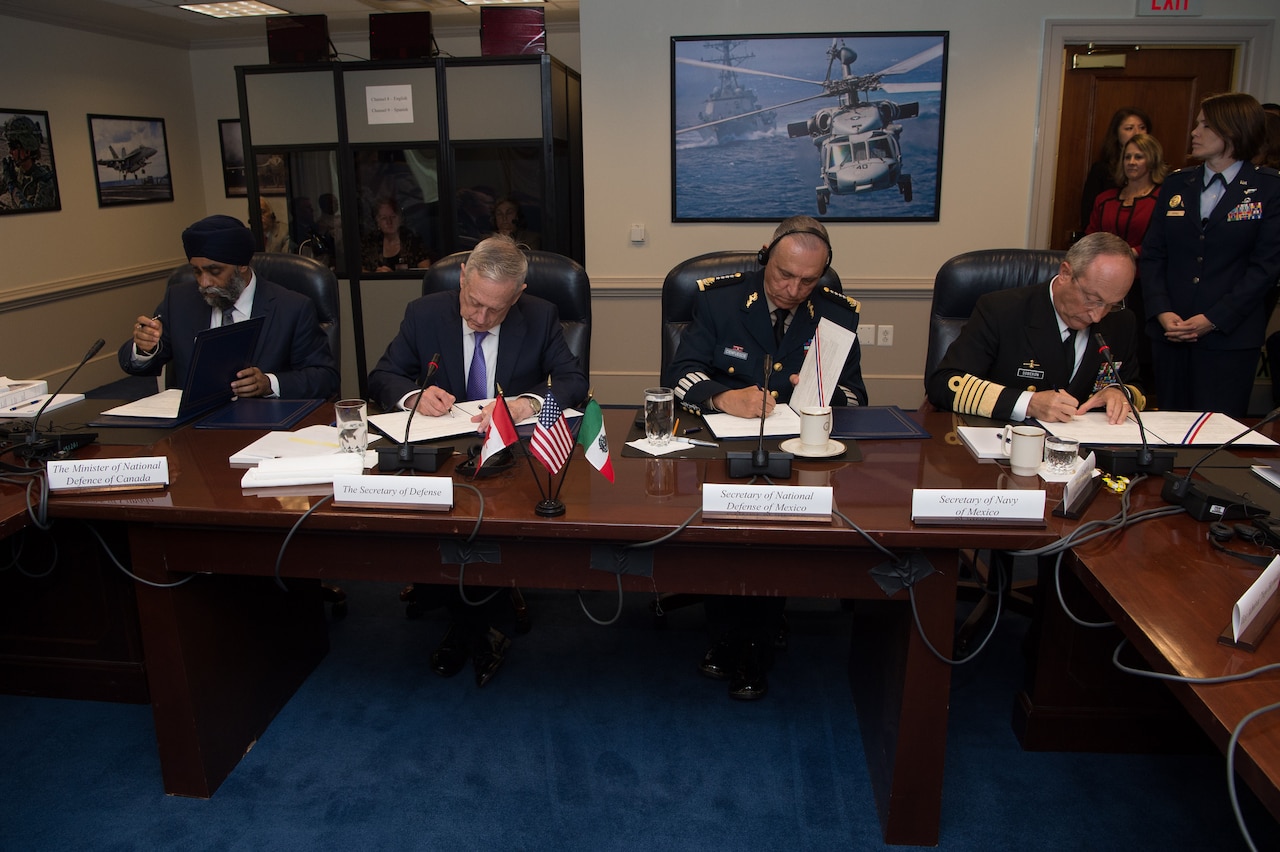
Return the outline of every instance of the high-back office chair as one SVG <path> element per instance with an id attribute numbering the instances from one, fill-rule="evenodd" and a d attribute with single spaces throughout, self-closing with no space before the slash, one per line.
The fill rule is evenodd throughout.
<path id="1" fill-rule="evenodd" d="M 589 277 L 582 266 L 570 258 L 548 251 L 530 250 L 526 252 L 529 264 L 526 276 L 526 293 L 548 301 L 556 306 L 567 346 L 578 359 L 584 373 L 589 377 L 592 317 Z M 461 268 L 469 256 L 470 252 L 456 252 L 441 259 L 425 270 L 421 294 L 426 295 L 459 289 Z M 511 596 L 518 632 L 527 633 L 531 625 L 527 606 L 519 589 L 512 587 Z M 401 598 L 406 604 L 406 613 L 411 618 L 417 617 L 423 612 L 412 585 L 401 592 Z"/>
<path id="2" fill-rule="evenodd" d="M 685 331 L 692 322 L 694 305 L 700 282 L 738 273 L 754 272 L 760 268 L 755 251 L 722 251 L 700 255 L 681 262 L 668 273 L 664 281 L 661 298 L 661 353 L 660 376 L 673 360 Z M 829 288 L 837 292 L 842 292 L 839 276 L 833 268 L 828 268 L 816 286 Z"/>
<path id="3" fill-rule="evenodd" d="M 935 277 L 924 377 L 928 379 L 971 316 L 977 301 L 984 293 L 1025 286 L 1044 286 L 1056 275 L 1065 252 L 1030 249 L 993 249 L 969 252 L 952 258 L 944 263 Z M 975 551 L 961 553 L 961 568 L 977 578 L 982 595 L 970 616 L 958 631 L 955 646 L 957 655 L 967 654 L 973 641 L 985 636 L 995 597 L 1003 592 L 1011 603 L 1030 604 L 1029 595 L 1022 590 L 1034 585 L 1034 581 L 1013 583 L 1014 563 L 1004 552 Z M 1004 571 L 1011 581 L 1004 589 L 997 576 Z"/>
<path id="4" fill-rule="evenodd" d="M 934 370 L 971 315 L 978 299 L 987 292 L 1039 284 L 1047 284 L 1057 272 L 1065 252 L 1033 249 L 991 249 L 970 252 L 956 256 L 945 262 L 936 275 L 932 304 L 924 375 L 926 379 Z"/>
<path id="5" fill-rule="evenodd" d="M 578 359 L 584 373 L 589 377 L 592 317 L 589 277 L 582 266 L 570 258 L 549 251 L 531 250 L 526 252 L 529 262 L 529 268 L 526 277 L 526 293 L 553 303 L 557 308 L 565 340 L 570 350 Z M 459 289 L 461 267 L 469 256 L 469 252 L 455 252 L 432 264 L 424 273 L 422 295 Z"/>

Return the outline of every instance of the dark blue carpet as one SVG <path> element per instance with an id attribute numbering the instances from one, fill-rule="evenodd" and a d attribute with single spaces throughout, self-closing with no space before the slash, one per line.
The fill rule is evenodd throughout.
<path id="1" fill-rule="evenodd" d="M 623 617 L 611 628 L 591 625 L 568 594 L 528 592 L 534 631 L 516 638 L 506 666 L 486 689 L 477 690 L 469 672 L 444 681 L 426 671 L 426 656 L 444 630 L 440 615 L 408 622 L 390 584 L 349 584 L 351 615 L 331 625 L 333 650 L 210 801 L 166 797 L 162 790 L 149 707 L 0 696 L 0 850 L 159 849 L 225 850 L 410 849 L 592 850 L 633 849 L 875 849 L 883 848 L 844 669 L 850 615 L 824 603 L 799 602 L 791 608 L 792 647 L 779 658 L 767 700 L 749 705 L 729 701 L 723 685 L 695 674 L 705 638 L 700 606 L 675 611 L 658 627 L 643 597 L 628 597 Z M 1023 753 L 1009 728 L 1010 709 L 1023 667 L 1019 648 L 1026 621 L 1010 616 L 982 659 L 954 674 L 941 849 L 1242 849 L 1227 801 L 1219 755 L 1147 756 Z M 1276 844 L 1280 835 L 1261 807 L 1249 803 L 1254 835 Z M 592 596 L 596 613 L 613 611 L 609 596 Z"/>

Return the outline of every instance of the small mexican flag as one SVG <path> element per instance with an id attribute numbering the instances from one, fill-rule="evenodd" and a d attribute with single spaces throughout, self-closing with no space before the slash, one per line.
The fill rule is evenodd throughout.
<path id="1" fill-rule="evenodd" d="M 615 480 L 609 452 L 601 408 L 594 399 L 590 399 L 585 407 L 576 442 L 584 446 L 586 460 L 611 482 Z"/>

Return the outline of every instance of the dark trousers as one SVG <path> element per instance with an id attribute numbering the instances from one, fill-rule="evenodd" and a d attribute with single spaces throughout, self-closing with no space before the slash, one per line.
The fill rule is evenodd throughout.
<path id="1" fill-rule="evenodd" d="M 704 606 L 713 635 L 717 639 L 727 639 L 737 642 L 754 641 L 770 649 L 779 630 L 786 601 L 786 597 L 750 596 L 727 596 L 711 595 L 706 597 Z"/>
<path id="2" fill-rule="evenodd" d="M 1206 411 L 1219 412 L 1238 419 L 1247 416 L 1259 355 L 1259 349 L 1219 350 L 1207 349 L 1198 344 L 1176 344 L 1152 337 L 1151 341 L 1157 403 L 1162 410 Z"/>

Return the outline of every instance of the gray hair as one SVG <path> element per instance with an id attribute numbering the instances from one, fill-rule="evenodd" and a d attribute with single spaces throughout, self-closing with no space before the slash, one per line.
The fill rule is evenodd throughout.
<path id="1" fill-rule="evenodd" d="M 782 221 L 775 230 L 770 244 L 775 246 L 781 238 L 789 235 L 794 236 L 807 249 L 816 249 L 820 247 L 830 250 L 830 241 L 828 232 L 821 222 L 811 216 L 800 215 L 790 217 Z"/>
<path id="2" fill-rule="evenodd" d="M 1088 267 L 1099 257 L 1105 255 L 1123 256 L 1136 266 L 1132 249 L 1125 240 L 1112 233 L 1099 231 L 1085 236 L 1071 246 L 1066 255 L 1065 260 L 1074 272 L 1083 275 L 1087 272 Z"/>
<path id="3" fill-rule="evenodd" d="M 528 268 L 528 258 L 511 237 L 500 235 L 494 235 L 483 240 L 472 250 L 465 263 L 468 272 L 495 282 L 514 282 L 518 285 L 524 283 Z"/>

